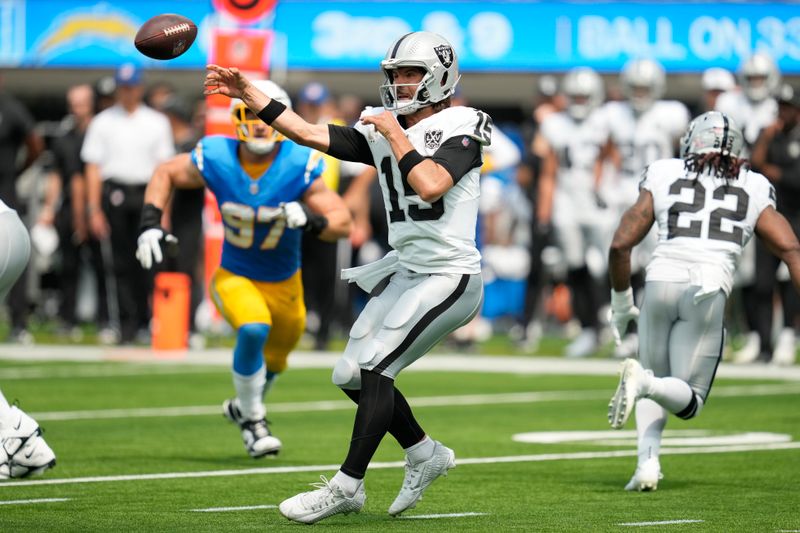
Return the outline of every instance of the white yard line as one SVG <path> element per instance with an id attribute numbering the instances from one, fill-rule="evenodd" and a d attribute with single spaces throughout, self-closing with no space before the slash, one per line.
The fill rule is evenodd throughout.
<path id="1" fill-rule="evenodd" d="M 231 366 L 232 349 L 214 349 L 191 351 L 158 352 L 142 347 L 117 347 L 46 345 L 24 346 L 0 343 L 0 359 L 26 361 L 67 361 L 90 362 L 109 361 L 172 365 L 214 365 Z M 443 371 L 493 373 L 597 375 L 614 375 L 618 370 L 620 360 L 591 358 L 574 360 L 555 356 L 489 356 L 436 353 L 426 355 L 404 371 Z M 718 378 L 773 379 L 788 381 L 800 381 L 800 365 L 785 367 L 762 364 L 735 365 L 724 361 L 719 367 Z M 290 357 L 290 366 L 294 368 L 332 368 L 340 352 L 296 351 Z"/>
<path id="2" fill-rule="evenodd" d="M 0 501 L 0 505 L 23 505 L 45 503 L 63 502 L 71 500 L 70 498 L 46 498 L 42 499 L 15 500 L 7 501 Z"/>
<path id="3" fill-rule="evenodd" d="M 227 512 L 246 511 L 253 510 L 274 509 L 278 507 L 277 505 L 255 505 L 251 506 L 229 507 L 203 508 L 205 509 L 191 509 L 190 512 Z"/>
<path id="4" fill-rule="evenodd" d="M 401 519 L 427 519 L 450 518 L 464 517 L 481 516 L 486 516 L 490 513 L 476 512 L 465 512 L 463 513 L 432 514 L 419 515 L 403 516 L 398 517 Z"/>
<path id="5" fill-rule="evenodd" d="M 459 395 L 409 398 L 410 404 L 415 407 L 433 407 L 533 403 L 553 401 L 580 401 L 607 400 L 613 391 L 607 390 L 570 391 L 550 391 L 511 393 Z M 218 415 L 222 412 L 219 405 L 197 406 L 66 411 L 33 412 L 29 415 L 39 421 L 53 421 L 159 417 L 172 417 Z M 718 397 L 747 397 L 769 395 L 796 394 L 800 392 L 800 383 L 786 384 L 718 387 L 712 390 L 712 395 Z M 344 410 L 355 409 L 355 404 L 348 400 L 331 400 L 329 401 L 289 402 L 269 404 L 269 413 L 310 412 Z"/>
<path id="6" fill-rule="evenodd" d="M 667 525 L 680 524 L 699 523 L 703 523 L 705 520 L 695 519 L 678 519 L 676 520 L 659 521 L 641 522 L 621 523 L 617 525 L 624 526 L 648 526 Z"/>
<path id="7" fill-rule="evenodd" d="M 191 472 L 156 473 L 146 474 L 33 480 L 0 482 L 0 490 L 7 487 L 115 482 L 217 477 L 252 475 L 264 475 L 339 470 L 340 464 L 270 467 Z M 511 456 L 471 458 L 457 458 L 457 465 L 469 465 L 538 462 L 561 460 L 576 460 L 629 457 L 637 454 L 636 450 L 618 450 L 614 451 L 558 453 Z M 800 449 L 800 442 L 791 442 L 759 445 L 741 445 L 693 447 L 662 449 L 662 455 L 675 455 L 785 450 Z M 404 461 L 370 463 L 370 469 L 388 469 L 405 467 Z"/>

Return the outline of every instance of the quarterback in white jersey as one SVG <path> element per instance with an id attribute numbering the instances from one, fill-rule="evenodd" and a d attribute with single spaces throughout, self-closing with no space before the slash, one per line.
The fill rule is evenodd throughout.
<path id="1" fill-rule="evenodd" d="M 297 495 L 280 503 L 279 511 L 290 520 L 311 524 L 332 515 L 360 511 L 366 498 L 363 479 L 368 465 L 383 436 L 389 431 L 406 452 L 406 471 L 401 490 L 388 511 L 395 516 L 416 505 L 426 487 L 455 466 L 453 450 L 430 438 L 421 428 L 402 394 L 394 385 L 395 376 L 451 332 L 470 321 L 479 310 L 482 294 L 479 254 L 475 246 L 482 147 L 490 143 L 492 124 L 489 115 L 471 108 L 449 106 L 459 77 L 457 55 L 448 41 L 435 33 L 421 31 L 403 35 L 392 44 L 380 65 L 386 80 L 380 88 L 383 108 L 365 110 L 356 128 L 311 124 L 257 89 L 238 69 L 209 65 L 205 93 L 241 98 L 261 119 L 292 140 L 343 160 L 358 161 L 377 168 L 386 208 L 392 252 L 377 262 L 343 272 L 343 276 L 373 295 L 352 327 L 345 352 L 333 369 L 333 382 L 358 404 L 349 452 L 339 471 L 329 482 L 325 477 L 319 489 Z"/>
<path id="2" fill-rule="evenodd" d="M 0 481 L 11 478 L 20 478 L 41 473 L 56 464 L 55 455 L 41 436 L 41 431 L 36 421 L 16 406 L 11 406 L 0 390 Z M 16 212 L 0 200 L 0 304 L 3 303 L 9 291 L 25 269 L 30 255 L 31 245 L 28 232 Z"/>
<path id="3" fill-rule="evenodd" d="M 685 420 L 695 417 L 705 404 L 721 357 L 724 340 L 724 311 L 739 258 L 746 243 L 755 232 L 789 268 L 794 287 L 800 290 L 800 244 L 786 219 L 775 210 L 775 190 L 763 175 L 748 170 L 741 156 L 744 142 L 742 133 L 729 117 L 713 110 L 693 119 L 681 141 L 681 159 L 658 160 L 645 170 L 638 201 L 625 214 L 617 230 L 609 254 L 612 291 L 611 325 L 617 340 L 629 323 L 638 319 L 640 340 L 639 361 L 633 358 L 623 361 L 619 385 L 609 405 L 609 422 L 615 430 L 623 427 L 635 405 L 638 436 L 638 466 L 625 490 L 656 490 L 661 474 L 659 455 L 661 436 L 670 412 Z M 647 233 L 655 221 L 660 239 L 647 270 L 644 301 L 640 317 L 630 287 L 630 251 Z"/>

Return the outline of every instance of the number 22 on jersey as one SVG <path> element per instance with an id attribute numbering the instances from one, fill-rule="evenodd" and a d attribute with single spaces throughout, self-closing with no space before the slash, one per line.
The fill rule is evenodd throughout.
<path id="1" fill-rule="evenodd" d="M 722 185 L 714 189 L 712 196 L 714 200 L 724 200 L 728 197 L 734 197 L 736 202 L 734 210 L 721 207 L 711 210 L 706 207 L 706 188 L 699 181 L 692 179 L 677 179 L 669 188 L 669 195 L 681 195 L 682 191 L 687 189 L 692 191 L 692 202 L 674 202 L 668 212 L 668 239 L 679 237 L 688 237 L 699 238 L 703 237 L 703 226 L 708 226 L 707 235 L 708 239 L 732 242 L 743 246 L 743 230 L 734 223 L 743 221 L 746 217 L 749 203 L 749 197 L 746 191 L 742 188 L 731 185 Z M 700 213 L 700 219 L 695 218 L 687 225 L 679 225 L 680 214 L 693 214 Z M 723 227 L 723 221 L 729 221 L 728 227 L 732 227 L 731 231 L 726 231 Z"/>

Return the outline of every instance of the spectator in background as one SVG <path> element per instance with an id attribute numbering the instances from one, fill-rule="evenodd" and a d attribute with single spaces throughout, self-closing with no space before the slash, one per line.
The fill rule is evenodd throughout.
<path id="1" fill-rule="evenodd" d="M 146 185 L 156 166 L 175 154 L 173 137 L 167 118 L 142 103 L 143 90 L 141 69 L 131 63 L 120 66 L 116 73 L 117 103 L 97 115 L 90 123 L 81 153 L 85 163 L 88 195 L 87 207 L 91 231 L 105 249 L 103 255 L 109 279 L 115 286 L 106 287 L 111 293 L 110 301 L 119 305 L 120 342 L 127 343 L 133 341 L 139 332 L 141 341 L 145 338 L 150 317 L 148 306 L 149 286 L 149 274 L 138 267 L 135 256 L 139 222 Z M 115 322 L 114 310 L 109 309 Z"/>
<path id="2" fill-rule="evenodd" d="M 774 186 L 777 194 L 776 210 L 788 220 L 796 236 L 800 234 L 800 94 L 787 84 L 783 84 L 778 93 L 778 117 L 776 121 L 762 130 L 752 150 L 751 163 L 764 174 Z M 755 312 L 758 333 L 761 340 L 761 351 L 757 360 L 783 365 L 792 365 L 795 359 L 795 330 L 800 312 L 800 298 L 789 282 L 785 273 L 781 276 L 776 274 L 785 267 L 760 240 L 756 245 L 755 287 L 757 308 Z M 782 305 L 783 327 L 773 347 L 772 339 L 773 299 L 776 290 Z"/>
<path id="3" fill-rule="evenodd" d="M 203 346 L 204 340 L 197 332 L 195 320 L 196 311 L 203 298 L 203 281 L 201 256 L 203 248 L 202 215 L 206 191 L 202 188 L 178 188 L 174 190 L 168 210 L 171 231 L 180 242 L 180 254 L 174 257 L 167 258 L 164 270 L 187 274 L 191 280 L 190 329 L 191 335 L 190 346 Z M 161 109 L 169 120 L 177 153 L 191 153 L 201 136 L 192 123 L 193 115 L 192 109 L 186 101 L 177 95 L 171 95 L 163 101 Z"/>
<path id="4" fill-rule="evenodd" d="M 145 92 L 144 99 L 145 104 L 155 110 L 164 112 L 167 103 L 176 93 L 175 87 L 171 83 L 164 81 L 160 81 L 149 85 Z"/>
<path id="5" fill-rule="evenodd" d="M 88 230 L 85 205 L 86 201 L 86 187 L 83 164 L 80 158 L 80 153 L 86 131 L 94 115 L 95 98 L 93 88 L 87 84 L 71 86 L 66 95 L 68 114 L 62 122 L 60 135 L 53 141 L 52 149 L 54 164 L 52 171 L 48 174 L 44 205 L 36 223 L 48 227 L 55 227 L 58 237 L 61 260 L 58 276 L 61 295 L 59 305 L 60 331 L 74 341 L 80 341 L 83 332 L 77 327 L 76 310 L 81 251 L 88 242 Z M 107 318 L 107 308 L 104 315 L 100 312 L 99 323 L 104 323 Z M 102 284 L 102 273 L 99 277 Z M 102 308 L 102 297 L 99 301 Z"/>
<path id="6" fill-rule="evenodd" d="M 702 107 L 701 112 L 710 111 L 715 110 L 718 97 L 722 94 L 736 89 L 736 82 L 732 73 L 724 68 L 712 67 L 705 70 L 702 75 L 701 82 L 703 93 L 703 98 L 701 104 Z"/>
<path id="7" fill-rule="evenodd" d="M 337 300 L 341 301 L 346 300 L 349 289 L 339 279 L 338 243 L 322 241 L 311 235 L 304 234 L 302 245 L 302 274 L 305 300 L 307 309 L 307 328 L 314 338 L 314 349 L 323 350 L 327 347 L 330 336 L 332 323 L 336 321 L 335 305 Z M 326 124 L 347 125 L 338 115 L 338 111 L 327 87 L 320 82 L 311 82 L 303 87 L 299 93 L 295 112 L 311 124 Z M 329 189 L 338 192 L 340 187 L 341 162 L 337 159 L 324 154 L 325 168 L 322 178 Z"/>
<path id="8" fill-rule="evenodd" d="M 542 292 L 545 286 L 542 252 L 550 242 L 551 230 L 549 200 L 552 196 L 552 181 L 540 181 L 541 162 L 547 153 L 548 146 L 540 131 L 542 121 L 549 115 L 563 111 L 566 105 L 565 99 L 558 91 L 558 83 L 554 76 L 544 75 L 539 78 L 537 84 L 537 98 L 533 112 L 522 128 L 525 151 L 522 162 L 518 167 L 516 179 L 520 186 L 526 194 L 532 208 L 529 247 L 530 260 L 523 313 L 517 328 L 513 328 L 511 332 L 514 341 L 528 351 L 536 351 L 542 331 L 542 327 L 539 312 Z M 547 199 L 546 205 L 539 205 L 543 198 Z"/>
<path id="9" fill-rule="evenodd" d="M 10 208 L 16 210 L 24 220 L 25 206 L 21 205 L 16 193 L 16 184 L 18 176 L 34 162 L 44 149 L 44 140 L 34 129 L 34 120 L 24 105 L 12 95 L 2 90 L 2 75 L 0 71 L 0 200 L 4 201 Z M 21 275 L 9 294 L 9 307 L 11 319 L 10 341 L 28 344 L 33 342 L 33 336 L 27 331 L 28 311 L 28 300 L 26 288 L 26 275 Z M 24 148 L 24 158 L 19 157 Z"/>
<path id="10" fill-rule="evenodd" d="M 97 80 L 94 85 L 95 97 L 95 114 L 100 112 L 114 105 L 116 101 L 116 83 L 113 76 L 104 76 Z"/>
<path id="11" fill-rule="evenodd" d="M 773 96 L 780 83 L 781 75 L 774 61 L 768 54 L 756 53 L 743 61 L 737 71 L 740 90 L 729 91 L 719 96 L 716 103 L 716 109 L 732 118 L 744 133 L 745 147 L 742 157 L 749 158 L 750 148 L 755 142 L 761 130 L 774 122 L 777 117 L 777 102 Z M 752 362 L 762 353 L 769 353 L 771 346 L 770 339 L 762 339 L 758 331 L 758 318 L 755 313 L 759 308 L 756 292 L 755 268 L 756 244 L 751 241 L 744 249 L 737 272 L 735 289 L 732 298 L 733 307 L 744 320 L 739 329 L 745 334 L 742 346 L 733 356 L 734 362 L 747 363 Z M 753 170 L 761 172 L 757 166 L 753 164 Z"/>

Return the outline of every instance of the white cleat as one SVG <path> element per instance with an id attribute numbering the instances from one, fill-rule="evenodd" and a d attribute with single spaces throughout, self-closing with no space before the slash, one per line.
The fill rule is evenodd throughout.
<path id="1" fill-rule="evenodd" d="M 11 425 L 3 427 L 0 433 L 0 479 L 21 478 L 40 474 L 56 464 L 56 458 L 54 453 L 41 436 L 42 432 L 36 421 L 17 407 L 11 406 Z"/>
<path id="2" fill-rule="evenodd" d="M 327 480 L 324 476 L 320 476 L 321 483 L 312 483 L 316 490 L 301 493 L 283 501 L 279 506 L 280 513 L 285 517 L 291 520 L 307 524 L 312 524 L 336 514 L 348 514 L 354 512 L 359 513 L 364 505 L 366 498 L 363 480 L 359 485 L 354 495 L 349 498 L 335 480 Z"/>
<path id="3" fill-rule="evenodd" d="M 625 487 L 625 491 L 656 491 L 659 480 L 663 478 L 660 469 L 660 465 L 657 458 L 652 458 L 647 460 L 636 468 L 634 475 Z"/>
<path id="4" fill-rule="evenodd" d="M 612 428 L 616 429 L 620 429 L 624 426 L 633 410 L 636 400 L 642 397 L 649 371 L 644 370 L 640 364 L 636 359 L 628 358 L 623 361 L 620 366 L 620 378 L 618 386 L 609 404 L 608 413 L 608 420 Z"/>
<path id="5" fill-rule="evenodd" d="M 279 452 L 282 446 L 281 440 L 271 434 L 265 418 L 258 420 L 248 420 L 244 418 L 240 410 L 236 399 L 228 399 L 223 402 L 223 414 L 228 420 L 237 424 L 240 428 L 243 441 L 246 449 L 249 455 L 254 458 L 261 458 L 269 455 L 276 456 Z"/>
<path id="6" fill-rule="evenodd" d="M 447 471 L 456 466 L 454 452 L 439 442 L 434 440 L 435 444 L 433 455 L 428 459 L 412 465 L 406 457 L 405 476 L 401 489 L 388 511 L 389 515 L 396 516 L 407 510 L 415 507 L 417 502 L 422 498 L 423 493 L 428 486 L 439 477 L 447 475 Z"/>
<path id="7" fill-rule="evenodd" d="M 598 343 L 597 332 L 591 328 L 584 328 L 580 333 L 565 349 L 565 355 L 569 358 L 581 358 L 588 357 L 595 353 L 598 347 Z"/>
<path id="8" fill-rule="evenodd" d="M 794 364 L 796 352 L 796 346 L 795 333 L 792 328 L 784 328 L 779 334 L 773 351 L 771 363 L 775 365 L 784 366 L 790 366 Z"/>
<path id="9" fill-rule="evenodd" d="M 747 334 L 745 344 L 738 350 L 733 353 L 733 362 L 736 364 L 746 364 L 755 362 L 759 355 L 760 351 L 760 335 L 756 332 L 751 332 Z"/>

